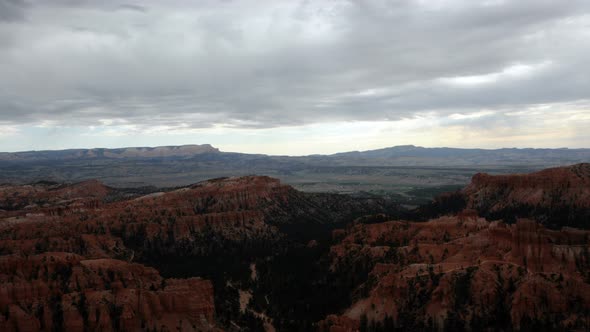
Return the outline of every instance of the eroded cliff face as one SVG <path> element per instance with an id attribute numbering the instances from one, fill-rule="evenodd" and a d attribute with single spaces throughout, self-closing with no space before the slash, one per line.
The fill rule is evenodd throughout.
<path id="1" fill-rule="evenodd" d="M 0 331 L 73 330 L 160 330 L 203 331 L 220 329 L 353 331 L 432 328 L 453 330 L 466 329 L 523 329 L 546 326 L 558 329 L 587 329 L 590 315 L 590 231 L 566 227 L 549 229 L 537 221 L 542 212 L 565 209 L 577 219 L 588 206 L 588 168 L 585 164 L 527 175 L 500 177 L 476 175 L 472 184 L 462 191 L 439 198 L 432 213 L 449 215 L 422 222 L 391 220 L 403 215 L 396 204 L 381 198 L 301 193 L 273 178 L 256 176 L 208 180 L 188 187 L 143 195 L 123 192 L 92 180 L 72 185 L 44 183 L 28 186 L 0 186 Z M 485 220 L 492 212 L 504 214 L 495 221 Z M 559 214 L 547 215 L 559 221 Z"/>
<path id="2" fill-rule="evenodd" d="M 200 331 L 216 329 L 213 284 L 209 281 L 198 278 L 178 279 L 162 278 L 157 270 L 131 261 L 154 256 L 182 254 L 207 255 L 213 242 L 233 241 L 240 244 L 248 239 L 275 240 L 279 238 L 277 228 L 264 222 L 270 210 L 277 211 L 287 200 L 291 188 L 281 185 L 278 180 L 262 177 L 214 180 L 166 193 L 156 193 L 128 200 L 110 202 L 106 199 L 112 189 L 94 181 L 65 186 L 44 183 L 30 186 L 3 187 L 0 201 L 11 208 L 0 212 L 0 274 L 0 331 L 69 330 L 137 330 L 142 329 Z"/>
<path id="3" fill-rule="evenodd" d="M 348 198 L 349 205 L 343 206 L 339 196 L 307 196 L 269 177 L 251 176 L 250 177 L 215 179 L 167 192 L 156 192 L 144 196 L 112 202 L 106 200 L 112 188 L 105 187 L 94 181 L 64 187 L 39 185 L 33 186 L 3 187 L 4 196 L 0 196 L 0 204 L 9 205 L 13 197 L 22 197 L 27 200 L 27 208 L 0 211 L 0 254 L 31 254 L 47 251 L 61 251 L 70 252 L 93 258 L 116 257 L 127 259 L 148 252 L 152 254 L 205 254 L 211 244 L 211 235 L 227 242 L 241 244 L 249 240 L 276 242 L 281 239 L 280 226 L 292 224 L 341 222 L 350 214 L 361 214 L 371 211 L 381 212 L 389 208 L 386 202 L 372 199 L 359 203 Z M 45 204 L 29 205 L 34 201 L 43 201 Z"/>
<path id="4" fill-rule="evenodd" d="M 56 205 L 44 206 L 32 206 L 26 209 L 0 212 L 0 216 L 5 216 L 0 227 L 0 251 L 6 254 L 22 254 L 27 255 L 45 251 L 59 251 L 70 252 L 93 258 L 118 257 L 123 258 L 145 251 L 168 251 L 172 253 L 182 247 L 188 250 L 199 250 L 206 239 L 201 238 L 206 230 L 236 241 L 248 236 L 275 236 L 277 230 L 263 221 L 271 209 L 276 209 L 279 203 L 286 202 L 290 187 L 282 186 L 277 180 L 260 177 L 210 181 L 174 191 L 155 193 L 137 198 L 110 203 L 93 199 L 101 193 L 89 187 L 87 193 L 80 193 L 79 198 L 72 201 L 58 200 L 59 213 L 54 213 Z M 34 190 L 29 190 L 27 195 L 39 197 L 51 196 L 54 190 L 40 190 L 37 195 Z M 94 204 L 86 204 L 90 200 Z"/>
<path id="5" fill-rule="evenodd" d="M 529 174 L 501 175 L 490 175 L 483 173 L 479 173 L 473 176 L 471 183 L 462 191 L 470 197 L 470 203 L 474 206 L 487 203 L 492 207 L 499 208 L 514 203 L 519 203 L 552 207 L 562 206 L 571 206 L 590 207 L 590 162 L 564 167 L 552 168 Z M 488 202 L 484 202 L 486 197 Z"/>
<path id="6" fill-rule="evenodd" d="M 42 182 L 32 185 L 15 186 L 13 185 L 0 185 L 0 212 L 8 213 L 10 215 L 22 215 L 23 210 L 37 213 L 52 214 L 57 214 L 60 209 L 82 209 L 88 207 L 96 207 L 114 190 L 95 180 L 89 180 L 71 185 L 66 185 L 49 182 Z"/>
<path id="7" fill-rule="evenodd" d="M 480 214 L 492 219 L 521 217 L 526 216 L 534 216 L 537 221 L 555 227 L 572 226 L 590 229 L 590 164 L 584 163 L 566 167 L 553 168 L 529 174 L 507 175 L 490 175 L 481 173 L 474 175 L 471 183 L 460 192 L 466 197 L 466 208 L 478 210 Z"/>
<path id="8" fill-rule="evenodd" d="M 50 330 L 54 327 L 73 329 L 132 330 L 139 328 L 206 330 L 221 326 L 233 328 L 271 326 L 272 319 L 264 316 L 272 305 L 263 303 L 256 311 L 235 308 L 240 294 L 245 294 L 253 284 L 244 277 L 250 274 L 250 265 L 263 264 L 296 246 L 291 232 L 312 251 L 321 252 L 315 236 L 334 223 L 342 223 L 365 213 L 398 211 L 396 203 L 373 197 L 360 199 L 328 194 L 304 194 L 269 177 L 250 177 L 214 179 L 179 189 L 142 195 L 125 193 L 95 181 L 64 185 L 44 182 L 26 186 L 1 186 L 0 192 L 0 253 L 8 269 L 3 276 L 8 280 L 2 291 L 9 295 L 0 305 L 3 325 L 9 330 Z M 297 263 L 313 265 L 314 261 Z M 207 277 L 209 281 L 191 277 Z"/>
<path id="9" fill-rule="evenodd" d="M 0 307 L 2 311 L 0 322 L 0 331 L 27 331 L 52 330 L 83 331 L 87 330 L 106 331 L 122 330 L 127 331 L 148 330 L 170 330 L 193 331 L 214 330 L 214 315 L 213 290 L 211 282 L 197 278 L 183 279 L 163 279 L 155 269 L 114 259 L 86 259 L 79 255 L 61 252 L 48 252 L 41 254 L 24 257 L 20 256 L 3 256 L 0 260 Z"/>
<path id="10" fill-rule="evenodd" d="M 452 216 L 421 223 L 395 221 L 369 225 L 357 224 L 344 231 L 338 231 L 335 235 L 343 240 L 331 247 L 332 269 L 341 273 L 357 269 L 361 266 L 371 266 L 367 281 L 357 288 L 357 301 L 342 315 L 358 324 L 363 320 L 386 329 L 402 326 L 406 328 L 471 329 L 492 328 L 524 328 L 539 323 L 561 329 L 586 328 L 590 304 L 590 232 L 566 228 L 559 231 L 548 230 L 534 221 L 523 219 L 512 225 L 488 221 L 478 217 Z M 338 328 L 355 330 L 354 326 L 329 317 Z"/>
<path id="11" fill-rule="evenodd" d="M 461 191 L 440 196 L 431 204 L 417 210 L 417 216 L 447 215 L 421 223 L 394 221 L 366 225 L 358 224 L 333 233 L 336 244 L 330 248 L 332 270 L 342 273 L 349 271 L 368 271 L 366 281 L 358 283 L 354 295 L 354 302 L 338 319 L 329 316 L 319 325 L 325 330 L 337 331 L 376 330 L 398 327 L 419 329 L 432 328 L 443 330 L 518 329 L 528 330 L 537 327 L 568 330 L 589 328 L 590 302 L 590 231 L 566 227 L 570 225 L 588 229 L 590 220 L 590 164 L 579 164 L 568 167 L 553 168 L 530 174 L 494 176 L 476 173 L 471 183 Z M 553 230 L 545 228 L 543 224 L 550 226 Z"/>

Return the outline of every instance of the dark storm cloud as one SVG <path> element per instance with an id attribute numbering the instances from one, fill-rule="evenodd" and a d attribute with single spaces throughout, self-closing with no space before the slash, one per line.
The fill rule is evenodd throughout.
<path id="1" fill-rule="evenodd" d="M 133 4 L 120 4 L 118 8 L 122 10 L 129 10 L 134 11 L 143 12 L 147 11 L 147 8 L 139 5 Z"/>
<path id="2" fill-rule="evenodd" d="M 11 22 L 0 26 L 0 69 L 0 122 L 16 123 L 96 124 L 108 119 L 117 119 L 142 126 L 185 124 L 195 129 L 220 124 L 234 127 L 257 128 L 345 120 L 396 120 L 427 112 L 444 115 L 492 110 L 497 113 L 536 105 L 572 102 L 590 103 L 590 80 L 583 69 L 590 65 L 590 1 L 559 1 L 534 0 L 520 1 L 347 1 L 297 2 L 256 1 L 144 2 L 140 5 L 110 1 L 88 1 L 32 2 L 27 5 L 14 1 L 0 1 L 0 20 Z"/>
<path id="3" fill-rule="evenodd" d="M 24 8 L 26 7 L 26 3 L 21 0 L 0 0 L 0 22 L 5 21 L 16 21 L 24 19 Z"/>

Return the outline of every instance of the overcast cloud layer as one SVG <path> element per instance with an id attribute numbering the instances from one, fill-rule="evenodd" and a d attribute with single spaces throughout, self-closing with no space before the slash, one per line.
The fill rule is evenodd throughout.
<path id="1" fill-rule="evenodd" d="M 590 0 L 449 1 L 437 0 L 403 1 L 82 1 L 0 0 L 0 149 L 9 150 L 94 146 L 182 143 L 217 143 L 235 149 L 273 152 L 271 145 L 309 134 L 322 148 L 290 147 L 293 153 L 332 152 L 408 143 L 432 146 L 442 145 L 498 147 L 505 146 L 553 146 L 590 147 L 587 129 L 590 125 Z M 341 140 L 347 136 L 354 141 L 348 145 Z M 365 131 L 374 129 L 370 138 Z"/>

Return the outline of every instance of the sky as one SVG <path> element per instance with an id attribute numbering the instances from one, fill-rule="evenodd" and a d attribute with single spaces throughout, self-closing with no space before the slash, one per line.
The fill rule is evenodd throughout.
<path id="1" fill-rule="evenodd" d="M 298 155 L 363 150 L 402 145 L 497 148 L 506 147 L 590 147 L 590 1 L 586 0 L 440 0 L 342 1 L 210 0 L 188 1 L 0 0 L 0 151 L 14 151 L 77 148 L 209 144 L 227 151 Z"/>

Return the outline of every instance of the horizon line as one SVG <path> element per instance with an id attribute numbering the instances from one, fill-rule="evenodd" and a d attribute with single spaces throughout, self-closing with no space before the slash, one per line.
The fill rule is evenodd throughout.
<path id="1" fill-rule="evenodd" d="M 209 143 L 198 144 L 194 143 L 188 143 L 190 144 L 168 145 L 144 146 L 131 146 L 109 147 L 97 147 L 87 148 L 89 147 L 52 149 L 32 150 L 6 151 L 0 151 L 0 154 L 9 154 L 32 153 L 51 152 L 85 150 L 87 151 L 94 150 L 110 150 L 133 149 L 145 149 L 168 148 L 188 147 L 192 146 L 205 147 L 209 147 L 214 149 L 221 153 L 234 153 L 259 155 L 278 156 L 300 157 L 309 156 L 328 156 L 340 154 L 353 153 L 357 152 L 359 153 L 405 147 L 428 149 L 445 149 L 468 150 L 482 150 L 486 151 L 507 150 L 588 150 L 590 147 L 586 148 L 556 147 L 557 148 L 545 147 L 506 147 L 494 148 L 472 147 L 435 146 L 424 146 L 409 144 L 396 145 L 364 150 L 350 150 L 331 153 L 317 153 L 293 155 L 285 154 L 272 154 L 251 152 L 225 151 Z"/>

